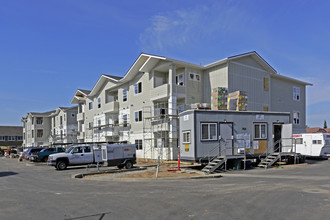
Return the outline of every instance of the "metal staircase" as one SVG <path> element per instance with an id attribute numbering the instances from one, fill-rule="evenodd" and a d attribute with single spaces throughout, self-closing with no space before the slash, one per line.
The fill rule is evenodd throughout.
<path id="1" fill-rule="evenodd" d="M 225 156 L 218 156 L 216 157 L 207 164 L 202 170 L 204 172 L 208 174 L 212 173 L 217 169 L 226 163 L 227 159 Z"/>
<path id="2" fill-rule="evenodd" d="M 265 158 L 261 160 L 261 161 L 258 165 L 258 167 L 264 168 L 266 169 L 270 167 L 275 164 L 275 163 L 281 159 L 281 154 L 277 152 L 273 153 L 269 155 Z"/>

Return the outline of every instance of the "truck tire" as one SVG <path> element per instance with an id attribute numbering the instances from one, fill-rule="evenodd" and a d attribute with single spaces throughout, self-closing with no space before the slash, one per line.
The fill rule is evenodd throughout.
<path id="1" fill-rule="evenodd" d="M 65 161 L 61 160 L 57 162 L 56 165 L 57 170 L 65 170 L 67 167 L 67 163 Z"/>
<path id="2" fill-rule="evenodd" d="M 131 161 L 127 161 L 125 164 L 125 168 L 128 169 L 134 168 L 133 167 L 133 163 Z"/>

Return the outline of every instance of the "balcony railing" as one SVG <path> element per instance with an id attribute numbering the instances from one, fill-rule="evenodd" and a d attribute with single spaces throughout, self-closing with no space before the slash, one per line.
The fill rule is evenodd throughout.
<path id="1" fill-rule="evenodd" d="M 150 95 L 152 101 L 168 97 L 169 93 L 169 84 L 164 84 L 162 85 L 161 85 L 150 90 Z"/>
<path id="2" fill-rule="evenodd" d="M 106 103 L 105 106 L 105 112 L 119 112 L 119 102 L 117 101 L 111 101 L 113 102 Z"/>
<path id="3" fill-rule="evenodd" d="M 77 121 L 81 121 L 84 120 L 84 112 L 80 112 L 82 113 L 78 113 L 77 116 Z"/>

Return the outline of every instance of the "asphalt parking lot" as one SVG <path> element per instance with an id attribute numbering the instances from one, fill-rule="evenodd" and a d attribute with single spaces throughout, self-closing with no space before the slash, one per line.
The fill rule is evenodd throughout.
<path id="1" fill-rule="evenodd" d="M 27 162 L 19 162 L 15 159 L 0 158 L 0 219 L 119 219 L 278 219 L 329 219 L 330 213 L 330 161 L 308 161 L 313 163 L 307 166 L 286 167 L 277 169 L 257 169 L 225 172 L 221 178 L 193 180 L 167 180 L 135 182 L 107 181 L 101 178 L 97 180 L 77 179 L 70 178 L 74 174 L 86 172 L 86 168 L 73 168 L 63 171 L 58 171 L 43 164 L 34 164 Z"/>

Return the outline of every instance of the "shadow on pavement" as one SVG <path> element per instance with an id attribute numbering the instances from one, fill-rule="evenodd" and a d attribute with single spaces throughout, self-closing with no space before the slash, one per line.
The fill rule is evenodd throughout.
<path id="1" fill-rule="evenodd" d="M 15 175 L 19 173 L 14 172 L 0 172 L 0 177 L 10 176 L 11 175 Z"/>

